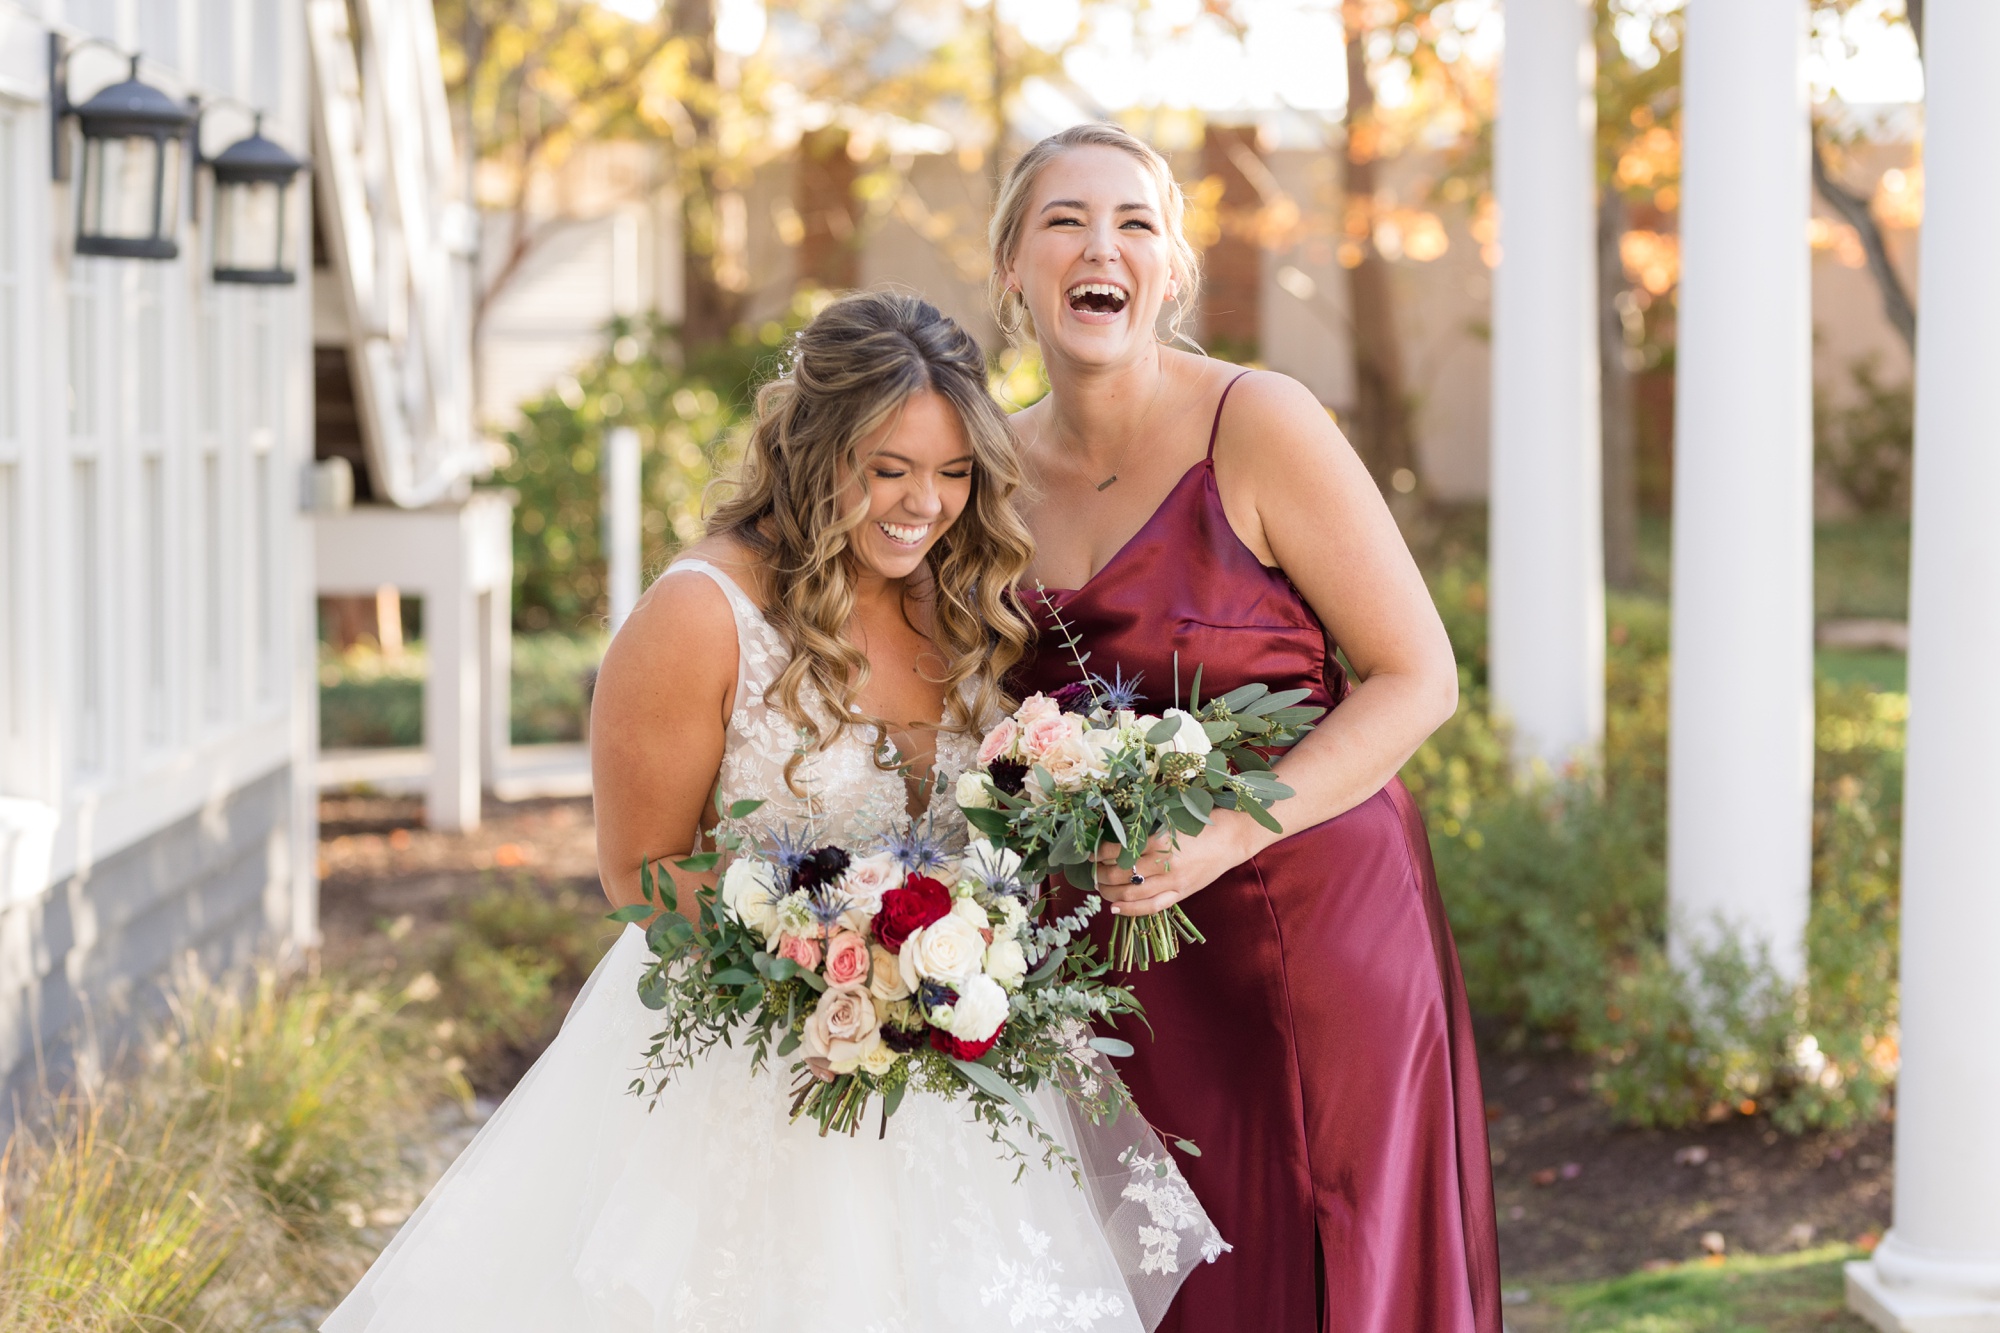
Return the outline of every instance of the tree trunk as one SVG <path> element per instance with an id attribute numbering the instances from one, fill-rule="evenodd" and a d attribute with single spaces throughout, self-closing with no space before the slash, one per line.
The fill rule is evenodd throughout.
<path id="1" fill-rule="evenodd" d="M 674 29 L 688 44 L 687 76 L 691 91 L 685 103 L 693 138 L 683 155 L 689 164 L 681 171 L 683 242 L 683 345 L 689 347 L 723 340 L 741 319 L 742 295 L 723 286 L 718 270 L 724 244 L 724 229 L 715 148 L 715 0 L 674 0 Z"/>
<path id="2" fill-rule="evenodd" d="M 1397 330 L 1389 265 L 1374 244 L 1374 213 L 1378 182 L 1379 139 L 1372 88 L 1368 80 L 1364 44 L 1367 32 L 1362 5 L 1350 0 L 1343 8 L 1348 88 L 1344 158 L 1348 242 L 1358 248 L 1358 260 L 1349 271 L 1353 327 L 1355 401 L 1346 431 L 1377 483 L 1386 493 L 1394 488 L 1401 472 L 1404 491 L 1412 489 L 1416 471 L 1402 353 Z"/>
<path id="3" fill-rule="evenodd" d="M 801 281 L 839 292 L 859 286 L 859 250 L 858 223 L 853 192 L 858 173 L 849 151 L 849 131 L 836 125 L 805 133 L 800 140 L 793 181 L 794 207 L 802 227 L 796 274 Z"/>
<path id="4" fill-rule="evenodd" d="M 1889 322 L 1913 353 L 1916 333 L 1916 313 L 1909 293 L 1887 252 L 1885 237 L 1867 199 L 1834 180 L 1815 124 L 1812 147 L 1812 180 L 1819 195 L 1856 231 L 1866 257 L 1868 269 L 1877 286 Z"/>
<path id="5" fill-rule="evenodd" d="M 1606 186 L 1601 194 L 1597 231 L 1604 547 L 1605 578 L 1610 587 L 1636 587 L 1639 574 L 1638 549 L 1639 493 L 1634 377 L 1626 358 L 1628 349 L 1618 298 L 1628 291 L 1619 246 L 1627 224 L 1625 201 L 1615 189 Z"/>

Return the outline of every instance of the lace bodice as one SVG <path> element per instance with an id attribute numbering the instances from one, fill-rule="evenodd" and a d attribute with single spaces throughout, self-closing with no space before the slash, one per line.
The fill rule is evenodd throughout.
<path id="1" fill-rule="evenodd" d="M 796 832 L 810 827 L 812 841 L 856 849 L 872 844 L 883 832 L 908 822 L 908 788 L 899 770 L 878 766 L 869 728 L 849 727 L 825 751 L 813 752 L 814 732 L 792 722 L 766 695 L 789 660 L 789 648 L 747 594 L 717 566 L 696 557 L 675 562 L 668 570 L 702 572 L 719 586 L 732 608 L 739 644 L 739 669 L 718 783 L 722 804 L 757 798 L 767 803 L 733 828 L 759 842 L 786 827 Z M 928 805 L 936 833 L 954 849 L 964 843 L 964 826 L 953 799 L 954 784 L 976 759 L 978 737 L 940 732 Z M 786 767 L 801 750 L 808 751 L 795 770 L 800 796 L 786 783 Z M 800 695 L 808 708 L 826 708 L 825 702 L 808 681 Z M 894 753 L 885 737 L 880 746 Z"/>

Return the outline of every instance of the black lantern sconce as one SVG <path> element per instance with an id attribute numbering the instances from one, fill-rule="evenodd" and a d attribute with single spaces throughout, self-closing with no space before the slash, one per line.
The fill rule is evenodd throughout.
<path id="1" fill-rule="evenodd" d="M 49 46 L 54 177 L 59 181 L 70 180 L 65 121 L 74 116 L 82 136 L 82 163 L 77 184 L 77 222 L 74 248 L 77 254 L 158 260 L 176 259 L 184 147 L 197 118 L 193 107 L 140 80 L 138 55 L 132 56 L 130 77 L 103 89 L 81 104 L 70 103 L 67 85 L 70 49 L 60 35 L 51 34 Z"/>
<path id="2" fill-rule="evenodd" d="M 288 265 L 289 188 L 307 164 L 262 134 L 262 113 L 257 113 L 252 134 L 205 161 L 214 176 L 213 279 L 220 284 L 287 285 L 296 282 L 296 271 Z"/>

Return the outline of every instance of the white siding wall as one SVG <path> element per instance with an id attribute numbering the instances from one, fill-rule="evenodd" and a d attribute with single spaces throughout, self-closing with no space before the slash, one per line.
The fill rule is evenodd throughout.
<path id="1" fill-rule="evenodd" d="M 0 796 L 44 803 L 60 817 L 47 879 L 56 883 L 199 811 L 304 754 L 300 680 L 310 672 L 309 548 L 297 510 L 300 468 L 311 458 L 309 288 L 218 287 L 209 280 L 207 236 L 184 215 L 180 259 L 167 263 L 73 257 L 70 191 L 49 179 L 45 54 L 47 24 L 144 49 L 144 77 L 174 94 L 256 101 L 267 113 L 266 132 L 303 155 L 310 145 L 299 7 L 267 0 L 0 0 Z M 80 98 L 121 73 L 115 58 L 94 52 L 73 61 L 73 89 Z M 249 130 L 241 112 L 217 109 L 208 116 L 207 148 L 214 152 Z M 291 237 L 306 234 L 307 203 L 298 189 Z M 35 890 L 0 880 L 0 897 L 20 902 Z"/>

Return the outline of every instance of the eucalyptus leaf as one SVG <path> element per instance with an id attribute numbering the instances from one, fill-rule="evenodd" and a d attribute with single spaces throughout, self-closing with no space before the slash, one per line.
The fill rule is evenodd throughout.
<path id="1" fill-rule="evenodd" d="M 1176 735 L 1181 725 L 1180 718 L 1168 718 L 1160 721 L 1147 731 L 1145 738 L 1147 744 L 1157 746 L 1164 745 Z"/>
<path id="2" fill-rule="evenodd" d="M 799 973 L 799 965 L 791 958 L 773 958 L 769 966 L 763 969 L 772 982 L 781 982 L 792 978 Z"/>
<path id="3" fill-rule="evenodd" d="M 1239 723 L 1233 719 L 1201 723 L 1203 731 L 1211 743 L 1227 740 L 1239 730 Z"/>
<path id="4" fill-rule="evenodd" d="M 713 870 L 719 862 L 720 854 L 716 852 L 697 853 L 674 863 L 678 868 L 693 874 L 704 874 Z"/>
<path id="5" fill-rule="evenodd" d="M 1202 1153 L 1198 1146 L 1190 1140 L 1184 1139 L 1176 1139 L 1173 1146 L 1189 1156 L 1200 1157 Z"/>
<path id="6" fill-rule="evenodd" d="M 605 919 L 622 924 L 639 922 L 651 917 L 658 909 L 648 903 L 627 905 L 607 914 Z"/>
<path id="7" fill-rule="evenodd" d="M 1251 683 L 1230 691 L 1222 697 L 1221 703 L 1232 713 L 1239 712 L 1269 693 L 1268 686 L 1261 683 Z"/>
<path id="8" fill-rule="evenodd" d="M 711 975 L 709 981 L 713 986 L 762 984 L 755 972 L 737 968 L 729 968 Z"/>
<path id="9" fill-rule="evenodd" d="M 1209 823 L 1215 804 L 1214 797 L 1204 789 L 1196 787 L 1182 789 L 1181 800 L 1186 809 L 1204 824 Z"/>
<path id="10" fill-rule="evenodd" d="M 907 1083 L 901 1083 L 887 1089 L 883 1093 L 883 1113 L 885 1120 L 895 1114 L 908 1087 Z"/>
<path id="11" fill-rule="evenodd" d="M 1198 664 L 1191 685 L 1187 712 L 1194 713 L 1199 712 L 1202 679 L 1204 664 Z"/>
<path id="12" fill-rule="evenodd" d="M 1011 832 L 1012 822 L 1004 811 L 994 809 L 961 808 L 966 820 L 973 828 L 994 838 L 1004 838 Z"/>
<path id="13" fill-rule="evenodd" d="M 1025 978 L 1023 986 L 1036 985 L 1053 977 L 1067 956 L 1068 946 L 1062 945 L 1053 950 L 1044 962 Z"/>
<path id="14" fill-rule="evenodd" d="M 951 1063 L 977 1088 L 1006 1101 L 1030 1124 L 1038 1124 L 1037 1119 L 1017 1090 L 1003 1078 L 992 1070 L 973 1062 L 951 1057 Z"/>
<path id="15" fill-rule="evenodd" d="M 781 1057 L 787 1056 L 797 1049 L 801 1043 L 800 1035 L 795 1032 L 787 1030 L 783 1038 L 779 1043 L 775 1053 Z"/>
<path id="16" fill-rule="evenodd" d="M 736 1006 L 738 1012 L 747 1014 L 761 1002 L 765 994 L 765 987 L 760 981 L 745 987 L 737 999 Z"/>
<path id="17" fill-rule="evenodd" d="M 1132 1057 L 1136 1049 L 1129 1043 L 1119 1039 L 1105 1036 L 1093 1036 L 1089 1042 L 1090 1047 L 1109 1056 L 1120 1058 Z"/>
<path id="18" fill-rule="evenodd" d="M 761 799 L 742 799 L 729 805 L 726 814 L 730 820 L 741 820 L 762 807 L 766 802 Z"/>
<path id="19" fill-rule="evenodd" d="M 1284 832 L 1282 825 L 1268 810 L 1264 805 L 1253 802 L 1245 802 L 1239 807 L 1260 825 L 1273 832 L 1281 834 Z"/>

